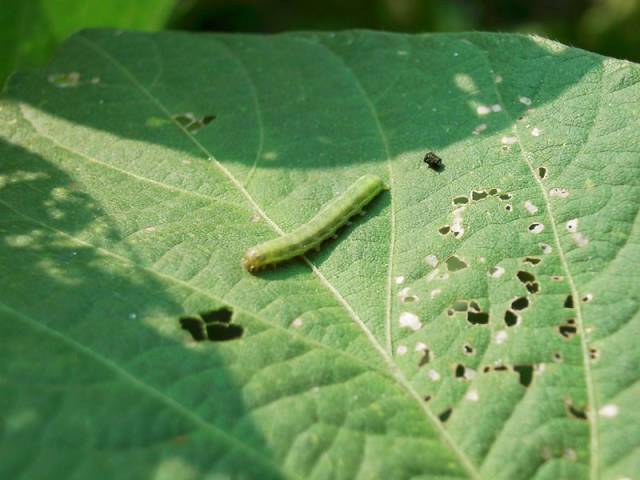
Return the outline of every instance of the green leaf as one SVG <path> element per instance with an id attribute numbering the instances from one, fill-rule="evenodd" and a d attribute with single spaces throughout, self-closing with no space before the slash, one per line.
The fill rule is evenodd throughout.
<path id="1" fill-rule="evenodd" d="M 0 18 L 0 85 L 2 85 L 9 74 L 16 70 L 45 63 L 55 48 L 72 33 L 83 28 L 98 27 L 115 27 L 148 30 L 157 30 L 166 24 L 176 0 L 3 0 Z"/>
<path id="2" fill-rule="evenodd" d="M 0 104 L 0 334 L 4 344 L 0 352 L 0 478 L 23 478 L 229 478 L 620 479 L 640 472 L 639 277 L 640 70 L 637 65 L 598 56 L 535 37 L 493 34 L 405 35 L 365 32 L 266 36 L 121 33 L 95 30 L 72 37 L 47 69 L 13 76 Z M 390 187 L 358 219 L 319 251 L 256 276 L 241 270 L 244 249 L 298 226 L 365 172 L 382 176 Z M 429 150 L 443 159 L 444 170 L 432 171 L 422 160 Z"/>

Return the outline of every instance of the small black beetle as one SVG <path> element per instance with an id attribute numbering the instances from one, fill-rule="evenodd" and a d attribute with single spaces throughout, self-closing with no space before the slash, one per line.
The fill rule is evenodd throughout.
<path id="1" fill-rule="evenodd" d="M 433 152 L 430 151 L 426 153 L 426 154 L 423 161 L 432 169 L 437 171 L 441 170 L 443 166 L 442 159 Z"/>

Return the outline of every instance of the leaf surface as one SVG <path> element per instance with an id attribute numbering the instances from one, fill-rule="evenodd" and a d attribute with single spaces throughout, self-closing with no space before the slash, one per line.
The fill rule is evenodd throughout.
<path id="1" fill-rule="evenodd" d="M 104 30 L 72 36 L 46 70 L 13 76 L 0 103 L 0 337 L 0 396 L 2 404 L 0 476 L 10 478 L 415 478 L 436 479 L 625 478 L 640 470 L 638 315 L 640 96 L 639 67 L 533 37 L 495 34 L 405 35 L 365 32 L 265 36 L 119 33 Z M 242 270 L 239 260 L 246 248 L 299 226 L 365 172 L 382 176 L 390 188 L 332 242 L 302 259 L 253 276 Z M 428 150 L 443 158 L 444 168 L 438 173 L 422 162 Z"/>

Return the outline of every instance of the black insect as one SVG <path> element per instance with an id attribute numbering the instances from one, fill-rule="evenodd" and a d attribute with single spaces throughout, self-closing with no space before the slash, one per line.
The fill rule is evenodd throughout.
<path id="1" fill-rule="evenodd" d="M 436 171 L 440 171 L 443 167 L 442 159 L 432 151 L 426 153 L 423 161 L 432 169 Z"/>

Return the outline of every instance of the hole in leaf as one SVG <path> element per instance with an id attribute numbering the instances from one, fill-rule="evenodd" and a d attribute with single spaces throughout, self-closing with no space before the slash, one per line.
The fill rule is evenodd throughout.
<path id="1" fill-rule="evenodd" d="M 493 367 L 493 370 L 496 371 L 507 371 L 508 369 L 508 367 L 504 365 L 500 365 Z"/>
<path id="2" fill-rule="evenodd" d="M 462 260 L 458 257 L 454 255 L 454 256 L 449 257 L 446 261 L 447 269 L 451 272 L 459 271 L 468 267 L 467 263 Z"/>
<path id="3" fill-rule="evenodd" d="M 443 235 L 447 235 L 448 234 L 450 230 L 450 226 L 448 225 L 444 225 L 446 226 L 443 226 L 438 229 L 439 233 Z"/>
<path id="4" fill-rule="evenodd" d="M 458 364 L 455 369 L 455 374 L 456 378 L 464 378 L 465 373 L 465 369 L 464 365 L 460 364 Z"/>
<path id="5" fill-rule="evenodd" d="M 463 346 L 463 353 L 466 355 L 473 355 L 474 351 L 473 347 L 470 344 L 466 343 Z"/>
<path id="6" fill-rule="evenodd" d="M 509 200 L 512 198 L 512 195 L 508 193 L 501 193 L 498 197 L 499 199 L 504 201 Z"/>
<path id="7" fill-rule="evenodd" d="M 430 362 L 431 357 L 431 353 L 429 349 L 423 349 L 423 354 L 418 364 L 418 367 L 421 367 L 425 365 Z"/>
<path id="8" fill-rule="evenodd" d="M 599 357 L 599 352 L 598 350 L 594 348 L 590 348 L 589 351 L 589 353 L 590 359 L 595 360 L 597 360 Z"/>
<path id="9" fill-rule="evenodd" d="M 204 322 L 200 318 L 188 317 L 183 317 L 179 319 L 180 325 L 181 323 L 181 328 L 189 332 L 192 336 L 195 341 L 202 341 L 206 339 L 206 333 L 204 327 Z"/>
<path id="10" fill-rule="evenodd" d="M 199 117 L 195 116 L 191 111 L 186 113 L 176 114 L 172 116 L 175 122 L 177 123 L 190 133 L 195 133 L 213 121 L 217 117 L 214 115 L 206 115 Z"/>
<path id="11" fill-rule="evenodd" d="M 476 312 L 480 312 L 480 307 L 478 303 L 474 301 L 470 301 L 469 304 L 469 309 Z"/>
<path id="12" fill-rule="evenodd" d="M 522 283 L 533 282 L 535 281 L 535 276 L 532 274 L 528 272 L 524 271 L 518 271 L 516 275 L 517 277 Z"/>
<path id="13" fill-rule="evenodd" d="M 477 201 L 484 199 L 488 196 L 488 192 L 484 191 L 472 191 L 471 196 L 472 200 Z"/>
<path id="14" fill-rule="evenodd" d="M 547 173 L 547 169 L 544 167 L 538 167 L 537 171 L 539 179 L 543 179 L 546 177 Z"/>
<path id="15" fill-rule="evenodd" d="M 558 282 L 562 281 L 563 279 L 563 277 L 558 275 L 553 275 L 555 276 L 551 276 L 551 280 Z"/>
<path id="16" fill-rule="evenodd" d="M 468 308 L 468 304 L 467 301 L 463 300 L 458 300 L 453 304 L 453 308 L 455 311 L 462 312 L 466 312 Z"/>
<path id="17" fill-rule="evenodd" d="M 512 302 L 511 307 L 513 310 L 517 310 L 518 311 L 526 309 L 529 305 L 529 301 L 527 297 L 520 297 L 518 298 Z"/>
<path id="18" fill-rule="evenodd" d="M 226 341 L 235 339 L 240 338 L 243 334 L 243 328 L 239 325 L 219 323 L 212 323 L 206 325 L 207 334 L 210 341 Z"/>
<path id="19" fill-rule="evenodd" d="M 565 308 L 574 308 L 574 304 L 572 295 L 568 295 L 565 300 L 564 305 Z"/>
<path id="20" fill-rule="evenodd" d="M 523 261 L 523 263 L 528 263 L 534 266 L 540 263 L 541 261 L 541 259 L 536 257 L 526 257 Z"/>
<path id="21" fill-rule="evenodd" d="M 424 397 L 424 401 L 427 402 L 429 402 L 432 398 L 432 396 L 431 395 L 427 395 Z"/>
<path id="22" fill-rule="evenodd" d="M 566 399 L 565 404 L 566 410 L 568 414 L 568 415 L 580 420 L 587 420 L 587 417 L 585 409 L 580 409 L 574 406 L 571 401 L 567 400 Z"/>
<path id="23" fill-rule="evenodd" d="M 558 327 L 559 334 L 560 333 L 564 338 L 568 339 L 571 339 L 577 332 L 577 328 L 573 325 L 562 325 Z"/>
<path id="24" fill-rule="evenodd" d="M 452 413 L 452 408 L 448 408 L 441 413 L 438 416 L 441 422 L 445 423 L 450 417 Z"/>
<path id="25" fill-rule="evenodd" d="M 519 383 L 525 387 L 528 387 L 531 383 L 533 376 L 533 365 L 514 365 L 514 370 L 519 376 Z"/>
<path id="26" fill-rule="evenodd" d="M 200 316 L 204 322 L 209 323 L 215 322 L 230 323 L 232 318 L 232 310 L 225 308 L 200 313 Z"/>
<path id="27" fill-rule="evenodd" d="M 231 323 L 233 311 L 225 307 L 218 309 L 200 313 L 198 317 L 183 317 L 179 320 L 182 328 L 188 331 L 196 341 L 210 340 L 214 342 L 232 340 L 241 337 L 244 331 L 243 327 Z"/>
<path id="28" fill-rule="evenodd" d="M 510 327 L 516 326 L 519 322 L 519 316 L 512 311 L 508 309 L 505 313 L 504 321 L 507 326 Z"/>
<path id="29" fill-rule="evenodd" d="M 454 197 L 453 202 L 454 205 L 468 204 L 469 200 L 466 196 L 460 196 L 458 197 Z"/>
<path id="30" fill-rule="evenodd" d="M 489 195 L 492 195 L 493 196 L 497 194 L 498 193 L 498 189 L 494 188 L 493 188 L 488 191 Z"/>
<path id="31" fill-rule="evenodd" d="M 539 292 L 539 283 L 537 282 L 530 282 L 532 283 L 527 283 L 525 286 L 527 289 L 531 294 L 535 294 Z"/>
<path id="32" fill-rule="evenodd" d="M 507 204 L 505 207 L 506 211 L 512 211 L 512 206 L 511 204 Z"/>
<path id="33" fill-rule="evenodd" d="M 528 230 L 532 233 L 536 234 L 541 233 L 544 229 L 544 225 L 540 223 L 531 223 L 533 224 L 529 225 Z"/>
<path id="34" fill-rule="evenodd" d="M 559 363 L 563 361 L 563 359 L 562 355 L 558 352 L 557 352 L 553 354 L 552 357 L 555 362 Z"/>
<path id="35" fill-rule="evenodd" d="M 489 320 L 489 313 L 483 312 L 477 312 L 467 311 L 467 321 L 473 325 L 480 324 L 484 325 L 488 324 Z"/>

